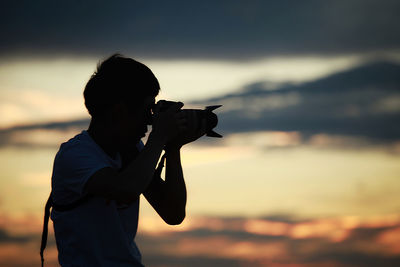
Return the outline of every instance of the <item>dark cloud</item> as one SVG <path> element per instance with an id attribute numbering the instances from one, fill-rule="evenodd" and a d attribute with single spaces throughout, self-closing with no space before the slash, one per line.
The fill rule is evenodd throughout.
<path id="1" fill-rule="evenodd" d="M 69 121 L 55 122 L 50 122 L 38 124 L 24 125 L 16 126 L 11 128 L 1 129 L 0 128 L 0 133 L 2 134 L 11 133 L 17 131 L 26 131 L 39 129 L 50 130 L 67 130 L 71 128 L 84 128 L 88 126 L 90 120 L 88 119 L 78 119 L 76 120 Z"/>
<path id="2" fill-rule="evenodd" d="M 243 226 L 250 220 L 244 217 L 229 218 L 223 217 L 202 217 L 204 224 L 193 229 L 160 234 L 141 232 L 140 227 L 136 241 L 143 255 L 143 262 L 148 266 L 193 266 L 277 266 L 289 266 L 294 264 L 308 266 L 336 266 L 340 267 L 353 266 L 400 266 L 400 256 L 396 254 L 397 244 L 394 239 L 388 243 L 382 243 L 379 237 L 392 233 L 395 237 L 400 231 L 400 223 L 395 221 L 389 224 L 384 217 L 380 219 L 376 218 L 374 226 L 370 225 L 365 226 L 361 220 L 360 225 L 350 229 L 335 218 L 323 218 L 324 223 L 328 223 L 335 228 L 321 228 L 320 219 L 310 219 L 287 224 L 291 227 L 302 226 L 305 222 L 308 226 L 308 232 L 320 234 L 322 229 L 326 235 L 312 236 L 300 238 L 292 238 L 289 231 L 276 236 L 266 234 L 248 233 Z M 9 248 L 10 256 L 0 260 L 0 264 L 11 266 L 25 266 L 26 262 L 40 262 L 37 251 L 40 243 L 40 229 L 24 234 L 12 235 L 1 225 L 0 230 L 0 248 Z M 55 248 L 54 234 L 50 234 L 48 247 L 45 253 L 46 263 L 55 263 L 54 247 Z M 342 239 L 333 241 L 329 237 L 339 230 L 349 231 Z M 275 215 L 265 217 L 275 217 L 274 221 L 259 218 L 258 221 L 280 222 Z M 243 223 L 242 227 L 236 227 L 236 230 L 228 230 L 233 224 Z M 219 221 L 219 228 L 214 230 L 212 222 Z M 271 254 L 276 248 L 279 252 L 278 256 Z M 25 251 L 23 258 L 18 251 Z M 253 247 L 256 251 L 248 250 Z M 14 248 L 16 243 L 19 248 Z M 243 247 L 243 251 L 238 248 Z M 292 218 L 296 217 L 287 215 Z"/>
<path id="3" fill-rule="evenodd" d="M 241 91 L 214 98 L 196 102 L 196 104 L 223 104 L 222 108 L 217 111 L 219 118 L 218 130 L 223 134 L 263 130 L 278 131 L 299 131 L 305 138 L 318 134 L 325 134 L 369 138 L 378 142 L 395 141 L 400 139 L 400 66 L 392 63 L 380 62 L 362 66 L 318 80 L 298 85 L 285 85 L 275 90 L 265 90 L 261 82 L 250 85 Z"/>
<path id="4" fill-rule="evenodd" d="M 294 238 L 285 235 L 277 236 L 251 234 L 239 229 L 237 231 L 211 230 L 206 226 L 204 228 L 172 233 L 163 236 L 139 234 L 137 241 L 144 256 L 143 261 L 152 266 L 202 266 L 226 266 L 263 266 L 274 266 L 280 264 L 284 266 L 293 264 L 319 266 L 337 266 L 397 266 L 400 262 L 400 256 L 385 251 L 390 247 L 385 247 L 378 243 L 379 235 L 394 229 L 399 226 L 380 226 L 374 227 L 357 227 L 351 230 L 347 237 L 340 241 L 333 241 L 323 236 L 318 237 Z M 200 248 L 210 251 L 201 244 L 210 240 L 210 246 L 214 246 L 212 242 L 216 238 L 227 241 L 229 245 L 235 248 L 235 244 L 251 244 L 267 248 L 279 247 L 283 250 L 279 257 L 271 257 L 268 251 L 253 254 L 254 258 L 248 257 L 242 258 L 238 255 L 216 257 L 212 255 L 204 256 L 205 252 Z M 172 246 L 179 251 L 183 243 L 193 247 L 192 255 L 177 255 L 177 253 L 167 253 L 164 249 Z M 318 232 L 318 221 L 308 220 L 310 227 L 315 224 L 314 228 L 308 230 Z M 217 247 L 213 248 L 218 251 L 226 251 L 226 247 Z M 224 218 L 220 218 L 223 223 L 227 223 Z M 248 219 L 242 218 L 243 223 Z M 199 229 L 203 234 L 199 235 Z"/>
<path id="5" fill-rule="evenodd" d="M 0 228 L 0 244 L 9 243 L 26 243 L 31 241 L 37 236 L 31 235 L 33 234 L 25 235 L 13 235 L 9 234 L 6 230 Z"/>
<path id="6" fill-rule="evenodd" d="M 178 257 L 173 255 L 153 254 L 149 254 L 147 255 L 143 255 L 143 262 L 146 266 L 161 267 L 161 266 L 166 267 L 170 266 L 177 267 L 188 267 L 186 266 L 195 267 L 202 267 L 206 266 L 211 267 L 234 267 L 251 266 L 258 267 L 263 265 L 257 264 L 252 264 L 248 265 L 253 261 L 248 261 L 235 259 L 219 258 L 215 257 L 189 256 L 184 256 Z"/>
<path id="7" fill-rule="evenodd" d="M 320 254 L 316 254 L 311 257 L 304 262 L 308 263 L 312 263 L 317 264 L 321 262 L 326 261 L 328 259 L 337 261 L 337 266 L 350 266 L 371 267 L 382 266 L 386 267 L 397 266 L 400 264 L 400 256 L 379 255 L 352 251 L 351 249 L 346 251 L 324 252 L 320 252 Z"/>
<path id="8" fill-rule="evenodd" d="M 297 217 L 292 214 L 276 213 L 272 213 L 265 216 L 260 219 L 271 221 L 274 222 L 283 222 L 289 224 L 293 224 L 301 222 L 304 222 L 304 219 L 297 218 Z"/>
<path id="9" fill-rule="evenodd" d="M 193 102 L 190 104 L 201 105 L 223 104 L 223 107 L 215 111 L 218 115 L 219 123 L 215 130 L 223 135 L 234 133 L 260 131 L 295 131 L 300 133 L 305 143 L 318 134 L 325 134 L 333 136 L 353 138 L 344 145 L 362 146 L 373 144 L 389 144 L 400 140 L 400 65 L 386 62 L 379 62 L 361 66 L 314 81 L 298 85 L 284 85 L 274 90 L 266 90 L 263 81 L 252 84 L 242 90 L 218 97 Z M 28 137 L 19 142 L 13 137 L 16 133 L 29 135 L 32 130 L 53 130 L 66 131 L 73 128 L 78 132 L 88 127 L 89 119 L 80 120 L 23 126 L 0 130 L 0 146 L 10 145 L 25 146 L 30 146 Z M 198 143 L 210 143 L 219 141 L 212 138 L 202 138 Z"/>
<path id="10" fill-rule="evenodd" d="M 78 133 L 83 130 L 88 128 L 90 120 L 88 119 L 79 119 L 77 120 L 68 121 L 60 122 L 53 122 L 37 124 L 25 125 L 18 126 L 4 129 L 0 129 L 0 147 L 9 146 L 19 147 L 24 148 L 28 148 L 49 147 L 54 148 L 59 147 L 60 143 L 56 142 L 54 143 L 46 141 L 46 137 L 43 137 L 43 142 L 33 142 L 30 139 L 31 134 L 37 130 L 43 131 L 49 131 L 54 130 L 59 132 L 61 137 L 63 134 L 63 132 L 72 131 Z M 71 138 L 72 136 L 67 137 Z"/>
<path id="11" fill-rule="evenodd" d="M 400 26 L 398 14 L 400 2 L 393 0 L 376 1 L 372 0 L 320 1 L 316 0 L 300 1 L 281 0 L 273 1 L 147 1 L 44 1 L 2 1 L 0 5 L 2 12 L 0 19 L 0 52 L 2 56 L 23 55 L 69 55 L 104 56 L 116 51 L 127 53 L 133 56 L 166 58 L 171 57 L 191 58 L 195 57 L 210 58 L 251 58 L 270 55 L 350 53 L 400 48 Z"/>

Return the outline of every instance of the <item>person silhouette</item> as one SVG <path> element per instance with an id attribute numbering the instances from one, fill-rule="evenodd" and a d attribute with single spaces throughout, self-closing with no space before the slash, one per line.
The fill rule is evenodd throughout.
<path id="1" fill-rule="evenodd" d="M 47 238 L 47 223 L 51 206 L 51 218 L 53 222 L 60 266 L 143 266 L 140 252 L 135 242 L 135 236 L 137 231 L 140 195 L 142 194 L 160 216 L 167 224 L 174 225 L 180 224 L 184 220 L 187 196 L 180 156 L 180 150 L 182 146 L 199 138 L 205 133 L 205 121 L 200 129 L 189 129 L 187 116 L 181 110 L 183 103 L 177 102 L 161 111 L 161 102 L 155 103 L 160 87 L 157 79 L 149 68 L 136 60 L 115 54 L 102 62 L 86 84 L 84 91 L 85 105 L 91 117 L 89 128 L 61 145 L 54 159 L 52 178 L 52 191 L 46 206 L 45 220 L 41 251 L 43 265 L 43 254 Z M 145 145 L 141 140 L 148 130 L 147 125 L 153 125 Z M 165 180 L 161 178 L 161 169 L 166 159 Z M 164 156 L 159 160 L 164 149 Z"/>

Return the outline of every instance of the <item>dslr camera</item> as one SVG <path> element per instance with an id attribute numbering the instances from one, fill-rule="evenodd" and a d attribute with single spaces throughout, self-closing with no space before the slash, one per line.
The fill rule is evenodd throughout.
<path id="1" fill-rule="evenodd" d="M 222 136 L 214 131 L 213 129 L 217 126 L 218 122 L 218 118 L 216 114 L 211 111 L 215 110 L 223 105 L 214 105 L 212 106 L 206 106 L 204 110 L 196 109 L 181 109 L 181 113 L 182 112 L 188 113 L 188 115 L 191 113 L 196 113 L 195 120 L 196 121 L 189 121 L 188 124 L 194 126 L 195 130 L 200 130 L 202 120 L 205 119 L 206 123 L 206 136 L 213 137 L 221 138 Z M 156 103 L 158 104 L 162 104 L 159 106 L 161 106 L 159 110 L 161 112 L 167 110 L 169 107 L 178 102 L 171 101 L 161 100 Z M 185 116 L 188 118 L 192 118 L 192 116 Z"/>

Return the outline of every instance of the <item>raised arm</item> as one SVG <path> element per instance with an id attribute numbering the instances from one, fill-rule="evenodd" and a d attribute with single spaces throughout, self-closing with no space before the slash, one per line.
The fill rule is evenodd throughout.
<path id="1" fill-rule="evenodd" d="M 158 113 L 154 117 L 153 130 L 150 134 L 147 143 L 139 154 L 124 170 L 119 172 L 111 168 L 104 168 L 96 172 L 88 181 L 85 186 L 86 191 L 91 194 L 101 196 L 110 199 L 114 199 L 120 202 L 130 202 L 136 199 L 141 193 L 145 191 L 153 178 L 156 164 L 167 141 L 173 138 L 183 129 L 177 115 L 179 110 L 183 104 L 177 103 L 166 111 Z"/>
<path id="2" fill-rule="evenodd" d="M 159 176 L 155 176 L 145 192 L 144 195 L 152 206 L 166 223 L 173 225 L 179 224 L 184 220 L 186 212 L 185 211 L 187 196 L 186 188 L 181 163 L 180 150 L 182 146 L 196 140 L 205 133 L 205 121 L 202 121 L 202 127 L 197 131 L 187 132 L 180 136 L 178 136 L 166 144 L 166 173 L 165 181 Z M 190 116 L 194 116 L 189 120 L 196 120 L 195 113 Z"/>
<path id="3" fill-rule="evenodd" d="M 166 223 L 173 225 L 179 224 L 185 219 L 186 195 L 186 188 L 181 163 L 180 152 L 179 148 L 166 150 L 166 174 L 165 181 L 159 176 L 155 176 L 145 192 L 144 195 L 148 201 Z"/>

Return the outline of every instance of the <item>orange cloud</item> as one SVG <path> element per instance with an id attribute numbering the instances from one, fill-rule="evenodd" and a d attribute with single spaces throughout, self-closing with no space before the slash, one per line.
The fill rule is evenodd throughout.
<path id="1" fill-rule="evenodd" d="M 244 230 L 250 233 L 265 235 L 280 236 L 287 235 L 291 227 L 288 223 L 271 221 L 266 220 L 255 219 L 246 221 L 244 226 Z"/>
<path id="2" fill-rule="evenodd" d="M 377 242 L 385 247 L 385 251 L 389 254 L 396 255 L 400 255 L 400 226 L 399 226 L 395 228 L 384 232 L 377 238 Z"/>
<path id="3" fill-rule="evenodd" d="M 137 242 L 144 256 L 144 263 L 151 262 L 150 266 L 188 266 L 202 262 L 207 266 L 220 266 L 221 262 L 227 262 L 228 266 L 234 265 L 247 266 L 286 266 L 324 266 L 328 267 L 339 266 L 343 267 L 352 266 L 380 266 L 375 264 L 381 261 L 387 262 L 394 266 L 400 265 L 400 215 L 387 215 L 364 218 L 354 216 L 346 217 L 313 219 L 304 221 L 269 219 L 206 217 L 189 217 L 182 226 L 166 226 L 159 218 L 142 216 L 139 227 L 139 233 Z M 40 217 L 34 216 L 10 216 L 3 214 L 0 217 L 0 229 L 4 234 L 0 236 L 0 266 L 15 266 L 28 265 L 39 261 L 38 252 L 42 221 Z M 54 241 L 51 224 L 50 223 L 49 243 L 46 252 L 46 266 L 57 266 L 57 252 Z M 371 265 L 362 264 L 371 260 Z"/>

